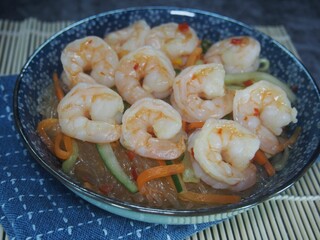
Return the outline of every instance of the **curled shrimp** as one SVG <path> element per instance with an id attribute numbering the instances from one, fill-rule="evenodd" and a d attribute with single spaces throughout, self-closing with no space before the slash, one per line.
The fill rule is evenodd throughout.
<path id="1" fill-rule="evenodd" d="M 259 138 L 261 142 L 261 149 L 266 152 L 273 155 L 282 150 L 278 137 L 282 132 L 282 128 L 291 122 L 296 123 L 297 110 L 291 107 L 291 104 L 287 97 L 286 93 L 279 87 L 269 82 L 262 80 L 242 90 L 236 91 L 233 108 L 233 116 L 236 121 L 256 134 Z"/>
<path id="2" fill-rule="evenodd" d="M 102 39 L 98 37 L 94 36 L 90 36 L 80 39 L 76 40 L 68 44 L 64 49 L 61 56 L 61 60 L 65 74 L 65 77 L 63 77 L 64 82 L 70 89 L 74 86 L 79 82 L 98 83 L 111 87 L 114 85 L 114 71 L 118 64 L 118 57 L 114 50 Z"/>
<path id="3" fill-rule="evenodd" d="M 150 26 L 143 20 L 140 20 L 127 27 L 114 32 L 109 33 L 105 36 L 104 40 L 116 51 L 120 59 L 127 54 L 132 51 L 135 50 L 140 47 L 144 46 L 146 36 L 147 36 L 150 30 Z"/>
<path id="4" fill-rule="evenodd" d="M 122 121 L 122 134 L 120 140 L 123 146 L 141 156 L 156 159 L 166 160 L 178 158 L 185 150 L 185 134 L 182 130 L 182 122 L 179 113 L 170 105 L 162 100 L 158 99 L 145 98 L 136 102 L 128 109 L 124 113 Z"/>
<path id="5" fill-rule="evenodd" d="M 249 72 L 257 70 L 259 66 L 259 57 L 261 48 L 259 42 L 255 39 L 251 37 L 245 36 L 240 36 L 238 37 L 233 37 L 225 39 L 221 41 L 217 42 L 210 47 L 204 56 L 204 61 L 208 63 L 219 63 L 223 64 L 226 71 L 226 73 L 234 73 Z"/>
<path id="6" fill-rule="evenodd" d="M 174 23 L 167 23 L 152 28 L 146 39 L 145 44 L 161 50 L 169 57 L 171 61 L 175 61 L 176 59 L 190 55 L 192 53 L 199 43 L 199 39 L 194 29 L 185 23 L 180 24 Z"/>
<path id="7" fill-rule="evenodd" d="M 78 83 L 59 103 L 57 109 L 59 118 L 59 122 L 62 132 L 69 136 L 73 137 L 80 140 L 95 143 L 104 143 L 116 141 L 120 138 L 121 130 L 121 126 L 120 126 L 122 114 L 124 109 L 122 98 L 116 92 L 105 86 L 98 84 Z"/>
<path id="8" fill-rule="evenodd" d="M 184 69 L 175 79 L 173 86 L 173 93 L 171 96 L 171 103 L 180 113 L 183 119 L 188 122 L 204 121 L 211 117 L 216 118 L 221 118 L 232 111 L 233 97 L 233 92 L 225 89 L 224 82 L 225 71 L 222 65 L 213 63 L 214 64 L 207 64 L 192 66 Z"/>
<path id="9" fill-rule="evenodd" d="M 192 164 L 195 174 L 205 182 L 214 188 L 219 189 L 229 189 L 239 191 L 249 188 L 256 183 L 256 168 L 250 161 L 254 156 L 259 147 L 260 142 L 257 136 L 233 120 L 215 119 L 212 118 L 207 120 L 202 128 L 191 135 L 188 142 L 188 150 L 193 157 Z"/>
<path id="10" fill-rule="evenodd" d="M 169 59 L 160 51 L 148 46 L 144 46 L 132 52 L 121 59 L 115 74 L 115 84 L 121 96 L 128 102 L 132 104 L 138 100 L 146 97 L 153 98 L 164 98 L 170 95 L 172 91 L 172 86 L 175 75 L 175 72 Z"/>

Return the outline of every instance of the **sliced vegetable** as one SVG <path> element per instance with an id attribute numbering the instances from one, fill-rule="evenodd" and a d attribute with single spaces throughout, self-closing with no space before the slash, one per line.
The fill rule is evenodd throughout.
<path id="1" fill-rule="evenodd" d="M 196 63 L 200 58 L 202 52 L 202 48 L 200 47 L 196 47 L 193 51 L 189 56 L 185 65 L 185 67 L 188 67 L 196 64 Z"/>
<path id="2" fill-rule="evenodd" d="M 205 54 L 211 46 L 212 45 L 212 41 L 210 40 L 205 39 L 201 41 L 201 46 L 203 54 Z"/>
<path id="3" fill-rule="evenodd" d="M 180 163 L 178 164 L 166 165 L 158 166 L 147 169 L 141 173 L 139 175 L 137 179 L 137 183 L 139 191 L 143 194 L 144 192 L 145 194 L 145 183 L 154 179 L 170 176 L 176 174 L 182 173 L 184 170 L 184 165 Z"/>
<path id="4" fill-rule="evenodd" d="M 175 174 L 173 175 L 171 175 L 171 177 L 173 181 L 175 187 L 178 193 L 179 193 L 183 191 L 183 187 L 181 182 L 179 178 L 179 175 Z M 167 166 L 175 164 L 172 162 L 174 161 L 169 160 L 166 160 L 165 162 Z"/>
<path id="5" fill-rule="evenodd" d="M 260 71 L 265 72 L 269 70 L 270 64 L 269 60 L 265 58 L 261 58 L 260 60 L 259 58 L 259 66 L 258 71 Z"/>
<path id="6" fill-rule="evenodd" d="M 58 132 L 56 135 L 54 142 L 54 152 L 57 157 L 63 160 L 65 160 L 69 158 L 72 154 L 73 147 L 72 144 L 72 139 L 68 136 L 62 133 L 63 132 Z M 65 151 L 63 148 L 62 150 L 62 145 L 64 145 Z"/>
<path id="7" fill-rule="evenodd" d="M 79 155 L 79 152 L 78 145 L 73 139 L 72 141 L 72 153 L 70 157 L 62 163 L 62 168 L 63 172 L 68 173 L 70 173 Z"/>
<path id="8" fill-rule="evenodd" d="M 53 79 L 55 92 L 57 97 L 59 101 L 64 97 L 64 92 L 61 87 L 60 84 L 59 77 L 58 79 L 58 75 L 55 71 L 53 74 Z"/>
<path id="9" fill-rule="evenodd" d="M 302 130 L 302 128 L 301 127 L 297 127 L 294 131 L 290 138 L 285 142 L 282 145 L 283 149 L 284 149 L 294 144 L 297 140 Z"/>
<path id="10" fill-rule="evenodd" d="M 187 128 L 187 133 L 194 131 L 195 129 L 202 128 L 205 122 L 192 122 L 188 124 L 187 125 L 186 130 Z"/>
<path id="11" fill-rule="evenodd" d="M 207 194 L 197 193 L 189 191 L 186 191 L 179 193 L 178 198 L 184 201 L 188 201 L 200 203 L 215 204 L 230 204 L 239 202 L 241 199 L 241 197 L 237 195 L 227 195 L 211 194 Z"/>
<path id="12" fill-rule="evenodd" d="M 255 82 L 262 80 L 265 80 L 277 85 L 283 89 L 286 93 L 290 101 L 293 102 L 297 99 L 294 93 L 289 87 L 289 86 L 273 76 L 267 73 L 263 72 L 247 72 L 247 73 L 227 74 L 226 73 L 225 80 L 225 84 L 228 86 L 232 85 L 239 86 L 244 86 L 246 85 L 244 83 L 248 80 Z"/>
<path id="13" fill-rule="evenodd" d="M 276 171 L 279 171 L 283 169 L 287 163 L 289 158 L 289 149 L 287 148 L 285 148 L 284 151 L 277 154 L 270 159 L 272 162 L 272 164 Z"/>
<path id="14" fill-rule="evenodd" d="M 268 159 L 265 154 L 262 150 L 258 150 L 255 155 L 253 159 L 253 161 L 260 165 L 264 167 L 266 171 L 269 176 L 273 176 L 275 174 L 275 170 L 274 168 Z"/>
<path id="15" fill-rule="evenodd" d="M 127 188 L 130 192 L 134 193 L 138 191 L 136 184 L 130 178 L 124 171 L 120 165 L 116 157 L 110 144 L 106 143 L 104 144 L 96 144 L 99 153 L 105 165 L 116 179 Z"/>
<path id="16" fill-rule="evenodd" d="M 58 126 L 58 119 L 52 118 L 47 118 L 49 119 L 45 119 L 39 122 L 37 127 L 37 131 L 41 139 L 46 145 L 51 152 L 54 153 L 54 143 L 51 139 L 47 134 L 48 129 L 55 127 L 53 126 Z"/>
<path id="17" fill-rule="evenodd" d="M 192 165 L 189 152 L 185 152 L 183 160 L 182 159 L 182 164 L 184 164 L 185 168 L 185 169 L 182 175 L 183 182 L 187 182 L 198 183 L 200 182 L 200 180 L 195 174 Z"/>

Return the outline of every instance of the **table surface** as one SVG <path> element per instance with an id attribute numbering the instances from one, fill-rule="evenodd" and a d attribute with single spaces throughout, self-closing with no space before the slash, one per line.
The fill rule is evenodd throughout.
<path id="1" fill-rule="evenodd" d="M 280 195 L 224 222 L 213 226 L 190 237 L 189 239 L 235 239 L 240 236 L 244 239 L 296 238 L 305 239 L 320 238 L 320 219 L 319 215 L 320 203 L 320 164 L 316 163 L 300 181 Z M 173 1 L 169 4 L 163 4 L 168 1 L 148 1 L 149 5 L 174 5 L 182 7 L 189 7 L 208 10 L 222 14 L 253 25 L 281 25 L 283 26 L 257 27 L 262 31 L 270 35 L 283 44 L 292 52 L 299 55 L 304 63 L 313 75 L 319 80 L 320 68 L 316 67 L 320 47 L 312 48 L 320 43 L 319 35 L 320 31 L 319 10 L 319 3 L 315 1 L 306 1 L 303 7 L 292 1 L 290 7 L 283 3 L 278 5 L 284 13 L 284 17 L 280 18 L 280 10 L 273 6 L 268 5 L 252 1 L 247 2 L 242 5 L 234 4 L 230 1 L 210 3 L 209 1 L 199 1 L 183 5 L 181 1 Z M 16 60 L 14 66 L 8 61 L 2 61 L 6 54 L 10 55 L 10 51 L 15 51 L 14 47 L 0 48 L 3 53 L 0 60 L 0 74 L 16 74 L 26 59 L 38 45 L 55 32 L 74 21 L 96 13 L 118 8 L 133 6 L 133 3 L 115 3 L 105 4 L 94 2 L 90 5 L 80 0 L 71 9 L 70 2 L 59 12 L 58 8 L 60 0 L 56 0 L 52 7 L 52 12 L 48 15 L 48 7 L 41 1 L 33 7 L 28 5 L 31 1 L 13 0 L 16 4 L 15 10 L 10 6 L 5 13 L 3 9 L 7 6 L 5 1 L 0 2 L 0 36 L 7 42 L 16 42 L 18 46 L 25 47 L 19 54 L 20 58 Z M 23 28 L 25 38 L 19 39 L 20 35 L 12 35 L 13 30 L 18 31 Z M 0 239 L 7 238 L 0 226 Z M 142 1 L 135 1 L 135 6 L 147 4 Z M 303 21 L 302 8 L 307 12 L 306 17 Z M 42 27 L 40 32 L 33 26 Z M 297 24 L 291 24 L 294 18 Z M 9 20 L 19 20 L 17 23 Z M 66 14 L 69 8 L 70 14 Z M 315 39 L 311 40 L 311 34 Z M 302 28 L 305 24 L 306 29 Z"/>

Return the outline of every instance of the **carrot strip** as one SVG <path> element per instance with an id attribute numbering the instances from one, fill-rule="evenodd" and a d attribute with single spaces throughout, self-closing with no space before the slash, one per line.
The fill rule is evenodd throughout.
<path id="1" fill-rule="evenodd" d="M 202 48 L 200 47 L 196 47 L 193 51 L 189 56 L 185 65 L 185 67 L 189 67 L 190 66 L 195 65 L 195 64 L 200 57 L 202 52 Z"/>
<path id="2" fill-rule="evenodd" d="M 71 155 L 73 150 L 72 143 L 72 139 L 68 136 L 60 132 L 56 135 L 54 143 L 54 152 L 57 157 L 63 160 L 64 160 L 68 159 Z M 61 149 L 62 141 L 64 145 L 66 150 Z"/>
<path id="3" fill-rule="evenodd" d="M 178 194 L 179 199 L 183 200 L 184 201 L 188 201 L 200 203 L 219 204 L 230 204 L 239 202 L 241 199 L 241 197 L 237 195 L 227 195 L 211 194 L 207 194 L 197 193 L 189 191 L 184 191 Z"/>
<path id="4" fill-rule="evenodd" d="M 187 129 L 187 125 L 188 125 L 186 121 L 182 121 L 182 128 L 186 133 Z"/>
<path id="5" fill-rule="evenodd" d="M 59 101 L 64 97 L 64 93 L 60 85 L 58 75 L 55 71 L 53 74 L 53 79 L 55 92 L 57 97 Z"/>
<path id="6" fill-rule="evenodd" d="M 145 193 L 145 186 L 144 188 L 145 183 L 154 179 L 170 176 L 174 174 L 178 174 L 183 172 L 184 170 L 184 165 L 180 163 L 181 164 L 164 165 L 153 167 L 146 170 L 139 174 L 137 181 L 138 188 L 141 194 Z"/>
<path id="7" fill-rule="evenodd" d="M 258 150 L 255 154 L 253 161 L 260 165 L 264 167 L 269 176 L 273 176 L 275 174 L 275 170 L 271 163 L 270 163 L 268 159 L 262 150 Z"/>
<path id="8" fill-rule="evenodd" d="M 58 120 L 53 118 L 47 118 L 49 119 L 45 119 L 39 122 L 37 127 L 37 131 L 41 139 L 47 146 L 49 150 L 53 153 L 54 153 L 54 144 L 53 142 L 47 134 L 46 130 L 47 131 L 50 127 L 51 129 L 54 125 L 58 124 Z"/>

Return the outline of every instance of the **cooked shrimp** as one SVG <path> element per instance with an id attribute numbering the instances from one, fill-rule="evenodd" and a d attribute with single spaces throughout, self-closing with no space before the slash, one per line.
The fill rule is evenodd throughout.
<path id="1" fill-rule="evenodd" d="M 68 44 L 62 52 L 61 59 L 66 78 L 63 78 L 65 82 L 64 82 L 70 89 L 74 86 L 79 82 L 98 83 L 111 87 L 114 85 L 114 71 L 118 64 L 118 59 L 117 55 L 113 49 L 102 39 L 98 37 L 94 36 L 90 36 L 80 39 L 76 40 Z"/>
<path id="2" fill-rule="evenodd" d="M 181 118 L 178 112 L 167 103 L 162 100 L 158 99 L 144 98 L 134 103 L 130 108 L 126 110 L 123 116 L 122 133 L 120 140 L 123 146 L 130 150 L 135 152 L 141 156 L 156 159 L 166 160 L 178 158 L 185 150 L 185 136 L 182 130 L 182 125 Z"/>
<path id="3" fill-rule="evenodd" d="M 230 189 L 240 191 L 250 187 L 256 183 L 256 168 L 249 162 L 254 156 L 259 147 L 260 142 L 257 136 L 233 120 L 214 119 L 212 118 L 207 120 L 201 130 L 196 131 L 189 137 L 188 146 L 188 150 L 193 157 L 193 167 L 196 175 L 214 188 L 225 189 Z"/>
<path id="4" fill-rule="evenodd" d="M 148 46 L 144 46 L 132 52 L 121 59 L 115 74 L 115 84 L 120 94 L 125 100 L 131 104 L 142 98 L 148 97 L 151 98 L 164 98 L 170 95 L 172 91 L 172 86 L 175 75 L 175 72 L 169 59 L 160 51 Z"/>
<path id="5" fill-rule="evenodd" d="M 183 70 L 175 79 L 173 86 L 173 93 L 171 97 L 171 103 L 180 113 L 183 119 L 188 122 L 204 121 L 211 117 L 216 118 L 221 118 L 232 111 L 233 97 L 233 92 L 231 91 L 225 90 L 224 81 L 225 72 L 222 65 L 213 63 L 215 64 L 206 64 L 188 67 Z"/>
<path id="6" fill-rule="evenodd" d="M 163 51 L 169 57 L 171 61 L 175 61 L 178 58 L 190 55 L 197 46 L 199 42 L 199 39 L 194 29 L 189 26 L 185 23 L 180 24 L 174 23 L 166 23 L 152 28 L 149 34 L 146 39 L 146 45 L 149 45 L 155 48 Z"/>
<path id="7" fill-rule="evenodd" d="M 282 150 L 281 145 L 277 137 L 282 133 L 282 128 L 291 122 L 296 123 L 297 110 L 291 107 L 291 104 L 287 97 L 286 93 L 279 87 L 269 82 L 262 80 L 242 90 L 236 91 L 233 108 L 233 116 L 236 121 L 256 134 L 257 134 L 261 142 L 261 149 L 270 154 L 274 154 Z"/>
<path id="8" fill-rule="evenodd" d="M 256 39 L 246 36 L 241 36 L 237 37 L 233 37 L 217 42 L 210 47 L 204 56 L 205 62 L 210 63 L 219 63 L 223 64 L 226 71 L 226 73 L 234 73 L 249 72 L 257 70 L 259 66 L 260 44 Z"/>
<path id="9" fill-rule="evenodd" d="M 105 86 L 98 84 L 79 83 L 73 88 L 71 90 L 60 102 L 57 109 L 59 118 L 59 122 L 62 132 L 69 136 L 73 137 L 80 140 L 95 143 L 101 143 L 112 142 L 120 138 L 121 130 L 121 126 L 120 126 L 122 114 L 124 109 L 123 101 L 119 94 L 118 94 L 109 88 Z"/>
<path id="10" fill-rule="evenodd" d="M 114 32 L 109 33 L 105 36 L 104 40 L 117 52 L 118 56 L 120 59 L 127 54 L 132 51 L 135 50 L 140 47 L 144 46 L 146 36 L 147 36 L 150 30 L 150 26 L 143 20 L 140 20 L 127 27 Z"/>

